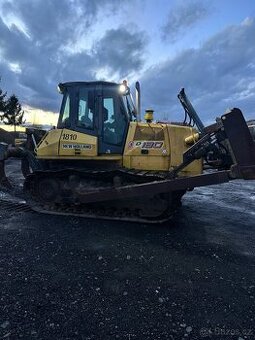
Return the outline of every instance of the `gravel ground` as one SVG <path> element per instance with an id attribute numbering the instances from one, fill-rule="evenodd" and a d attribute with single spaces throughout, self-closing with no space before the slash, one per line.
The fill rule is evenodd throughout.
<path id="1" fill-rule="evenodd" d="M 172 221 L 163 226 L 105 221 L 37 214 L 32 212 L 19 213 L 4 209 L 0 204 L 0 272 L 1 286 L 0 309 L 0 339 L 119 339 L 123 340 L 166 339 L 255 339 L 255 203 L 255 182 L 236 181 L 223 185 L 197 189 L 187 194 L 183 200 L 183 206 Z M 9 162 L 9 173 L 13 179 L 16 175 L 16 163 Z M 1 198 L 8 197 L 2 192 Z"/>

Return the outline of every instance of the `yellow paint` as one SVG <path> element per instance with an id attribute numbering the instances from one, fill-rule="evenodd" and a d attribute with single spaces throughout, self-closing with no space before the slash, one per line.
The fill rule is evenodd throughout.
<path id="1" fill-rule="evenodd" d="M 189 127 L 169 124 L 143 123 L 131 122 L 126 142 L 123 159 L 123 165 L 128 168 L 145 170 L 168 171 L 176 167 L 182 163 L 183 159 L 183 154 L 188 148 L 185 142 L 185 138 L 196 132 L 195 130 Z M 202 159 L 194 161 L 179 174 L 187 176 L 200 174 L 202 171 Z M 144 134 L 146 139 L 142 139 Z M 137 134 L 140 138 L 136 139 Z M 152 147 L 147 148 L 148 144 Z M 146 141 L 152 144 L 144 143 Z M 162 146 L 158 147 L 160 144 L 161 141 Z M 141 133 L 137 133 L 138 129 Z"/>
<path id="2" fill-rule="evenodd" d="M 196 130 L 189 127 L 169 124 L 167 126 L 169 136 L 169 140 L 171 148 L 171 163 L 169 167 L 174 168 L 181 164 L 183 160 L 183 153 L 188 150 L 189 147 L 186 145 L 185 140 L 186 137 L 190 136 L 191 132 L 196 134 Z M 197 175 L 202 173 L 202 159 L 194 161 L 180 172 L 180 175 L 186 176 Z"/>
<path id="3" fill-rule="evenodd" d="M 61 129 L 53 129 L 55 130 L 51 130 L 47 133 L 44 136 L 37 146 L 35 150 L 38 158 L 43 158 L 47 159 L 49 156 L 54 157 L 58 157 L 59 143 L 60 138 L 62 131 Z"/>
<path id="4" fill-rule="evenodd" d="M 103 155 L 98 155 L 98 138 L 94 136 L 88 135 L 67 129 L 55 129 L 48 132 L 38 145 L 36 150 L 38 159 L 61 159 L 80 160 L 115 161 L 121 166 L 132 169 L 163 171 L 168 171 L 175 168 L 183 162 L 183 153 L 189 148 L 185 141 L 189 137 L 195 135 L 196 131 L 189 127 L 170 124 L 131 122 L 128 132 L 123 156 L 107 154 Z M 202 172 L 202 160 L 196 160 L 180 172 L 180 176 L 188 176 L 197 175 Z"/>
<path id="5" fill-rule="evenodd" d="M 38 159 L 39 158 L 51 159 L 58 158 L 60 159 L 65 158 L 74 159 L 72 158 L 82 159 L 85 157 L 90 157 L 90 159 L 97 156 L 97 137 L 66 129 L 53 129 L 48 132 L 40 142 L 36 149 Z"/>
<path id="6" fill-rule="evenodd" d="M 144 118 L 146 122 L 152 122 L 153 120 L 153 112 L 155 112 L 151 109 L 149 109 L 145 111 L 145 113 Z"/>
<path id="7" fill-rule="evenodd" d="M 132 122 L 131 121 L 126 142 L 124 153 L 123 161 L 123 165 L 128 168 L 138 169 L 145 170 L 158 170 L 167 171 L 169 167 L 170 158 L 168 133 L 167 132 L 166 125 L 160 124 L 150 123 L 152 124 Z M 150 148 L 146 147 L 146 142 L 156 143 L 160 143 L 163 145 L 159 148 Z M 140 138 L 135 137 L 137 134 L 137 130 L 141 130 Z M 142 154 L 140 150 L 147 150 L 148 154 Z M 157 135 L 160 135 L 160 130 L 162 137 L 158 139 Z"/>
<path id="8" fill-rule="evenodd" d="M 191 131 L 191 135 L 185 138 L 185 143 L 188 145 L 192 145 L 199 140 L 199 133 L 195 133 Z"/>
<path id="9" fill-rule="evenodd" d="M 85 157 L 89 156 L 90 157 L 94 156 L 93 157 L 97 156 L 98 152 L 97 137 L 78 132 L 66 129 L 63 129 L 60 139 L 59 148 L 59 156 L 74 156 Z"/>

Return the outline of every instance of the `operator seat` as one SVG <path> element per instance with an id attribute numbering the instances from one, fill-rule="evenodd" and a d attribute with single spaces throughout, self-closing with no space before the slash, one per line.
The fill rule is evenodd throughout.
<path id="1" fill-rule="evenodd" d="M 80 120 L 81 125 L 87 128 L 92 128 L 93 126 L 92 120 L 86 115 L 83 115 Z"/>

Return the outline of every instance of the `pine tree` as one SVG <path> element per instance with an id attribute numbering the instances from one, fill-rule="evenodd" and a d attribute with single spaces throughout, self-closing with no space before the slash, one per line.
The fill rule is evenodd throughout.
<path id="1" fill-rule="evenodd" d="M 2 119 L 5 124 L 10 125 L 14 125 L 14 129 L 16 132 L 16 126 L 19 125 L 24 124 L 25 122 L 24 118 L 23 120 L 24 115 L 24 111 L 22 109 L 18 99 L 15 95 L 11 95 L 8 99 L 5 104 L 4 112 L 2 116 Z"/>

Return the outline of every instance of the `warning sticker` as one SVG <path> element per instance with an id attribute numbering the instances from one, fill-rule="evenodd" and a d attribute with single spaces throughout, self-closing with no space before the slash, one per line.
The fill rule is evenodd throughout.
<path id="1" fill-rule="evenodd" d="M 90 150 L 92 149 L 92 145 L 90 144 L 63 144 L 62 147 L 64 149 L 83 149 Z"/>
<path id="2" fill-rule="evenodd" d="M 138 147 L 144 149 L 161 149 L 163 147 L 164 143 L 165 142 L 159 141 L 130 141 L 128 144 L 128 148 L 130 148 L 130 149 Z"/>

